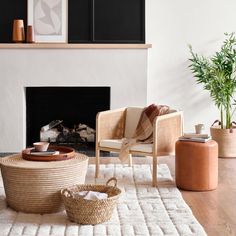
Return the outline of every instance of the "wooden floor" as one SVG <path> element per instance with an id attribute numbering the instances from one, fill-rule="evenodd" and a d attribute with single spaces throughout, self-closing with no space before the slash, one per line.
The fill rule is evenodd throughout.
<path id="1" fill-rule="evenodd" d="M 201 192 L 181 191 L 183 196 L 183 197 L 192 210 L 195 216 L 204 228 L 209 236 L 221 236 L 236 235 L 236 158 L 234 159 L 219 159 L 219 184 L 217 189 L 213 191 Z M 158 163 L 166 163 L 169 167 L 174 178 L 175 161 L 175 157 L 160 157 Z M 151 158 L 141 158 L 134 158 L 133 162 L 136 164 L 151 163 Z M 117 161 L 115 157 L 111 158 L 102 158 L 103 163 L 113 163 Z M 91 158 L 89 163 L 94 163 L 95 158 Z"/>

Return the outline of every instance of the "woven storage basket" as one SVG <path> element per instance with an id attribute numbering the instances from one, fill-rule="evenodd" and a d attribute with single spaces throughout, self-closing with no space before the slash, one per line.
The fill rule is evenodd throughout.
<path id="1" fill-rule="evenodd" d="M 224 158 L 231 158 L 236 157 L 236 130 L 235 126 L 232 130 L 228 129 L 221 129 L 220 126 L 213 126 L 210 128 L 212 139 L 214 140 L 218 143 L 219 149 L 219 157 Z"/>
<path id="2" fill-rule="evenodd" d="M 63 189 L 61 192 L 62 197 L 68 217 L 72 221 L 81 224 L 90 224 L 92 225 L 101 223 L 109 220 L 112 216 L 113 211 L 116 206 L 121 190 L 116 187 L 117 183 L 117 178 L 112 178 L 107 181 L 106 185 L 94 185 L 90 184 L 84 185 L 77 185 L 70 188 Z M 73 193 L 79 192 L 81 191 L 94 191 L 108 194 L 108 198 L 101 200 L 88 200 L 81 197 L 72 197 Z M 114 179 L 116 185 L 112 186 L 107 185 Z"/>
<path id="3" fill-rule="evenodd" d="M 88 161 L 88 157 L 81 154 L 76 154 L 74 158 L 65 161 L 43 162 L 28 161 L 21 158 L 21 155 L 16 155 L 4 158 L 0 158 L 1 169 L 5 191 L 7 204 L 16 211 L 20 211 L 28 213 L 54 213 L 63 210 L 64 208 L 60 193 L 60 190 L 76 184 L 84 184 L 87 171 Z"/>

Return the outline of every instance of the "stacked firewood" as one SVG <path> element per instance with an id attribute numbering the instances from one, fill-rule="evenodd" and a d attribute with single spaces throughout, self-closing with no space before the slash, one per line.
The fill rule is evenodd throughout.
<path id="1" fill-rule="evenodd" d="M 75 143 L 75 144 L 80 143 L 88 143 L 95 142 L 95 135 L 96 131 L 92 128 L 85 124 L 81 124 L 81 123 L 75 125 L 71 128 L 68 127 L 63 124 L 63 121 L 59 120 L 57 121 L 53 121 L 51 122 L 47 125 L 41 128 L 40 135 L 40 140 L 43 141 L 58 143 L 68 144 Z"/>

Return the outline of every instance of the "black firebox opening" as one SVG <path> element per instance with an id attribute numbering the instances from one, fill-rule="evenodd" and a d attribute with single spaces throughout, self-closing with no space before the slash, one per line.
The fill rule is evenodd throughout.
<path id="1" fill-rule="evenodd" d="M 80 124 L 84 124 L 93 129 L 96 129 L 96 115 L 98 112 L 110 109 L 110 87 L 26 87 L 26 128 L 27 146 L 32 146 L 33 142 L 40 141 L 40 129 L 44 126 L 55 120 L 63 120 L 63 127 L 72 128 L 76 125 Z"/>

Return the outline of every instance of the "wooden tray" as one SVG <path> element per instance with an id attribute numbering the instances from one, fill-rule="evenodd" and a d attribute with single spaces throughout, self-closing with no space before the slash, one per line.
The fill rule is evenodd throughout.
<path id="1" fill-rule="evenodd" d="M 52 155 L 34 155 L 29 152 L 35 148 L 28 148 L 22 151 L 22 158 L 26 160 L 33 161 L 58 161 L 67 160 L 73 158 L 75 155 L 75 151 L 73 148 L 62 146 L 51 146 L 50 144 L 49 149 L 50 149 L 54 150 L 59 151 L 60 154 Z"/>

